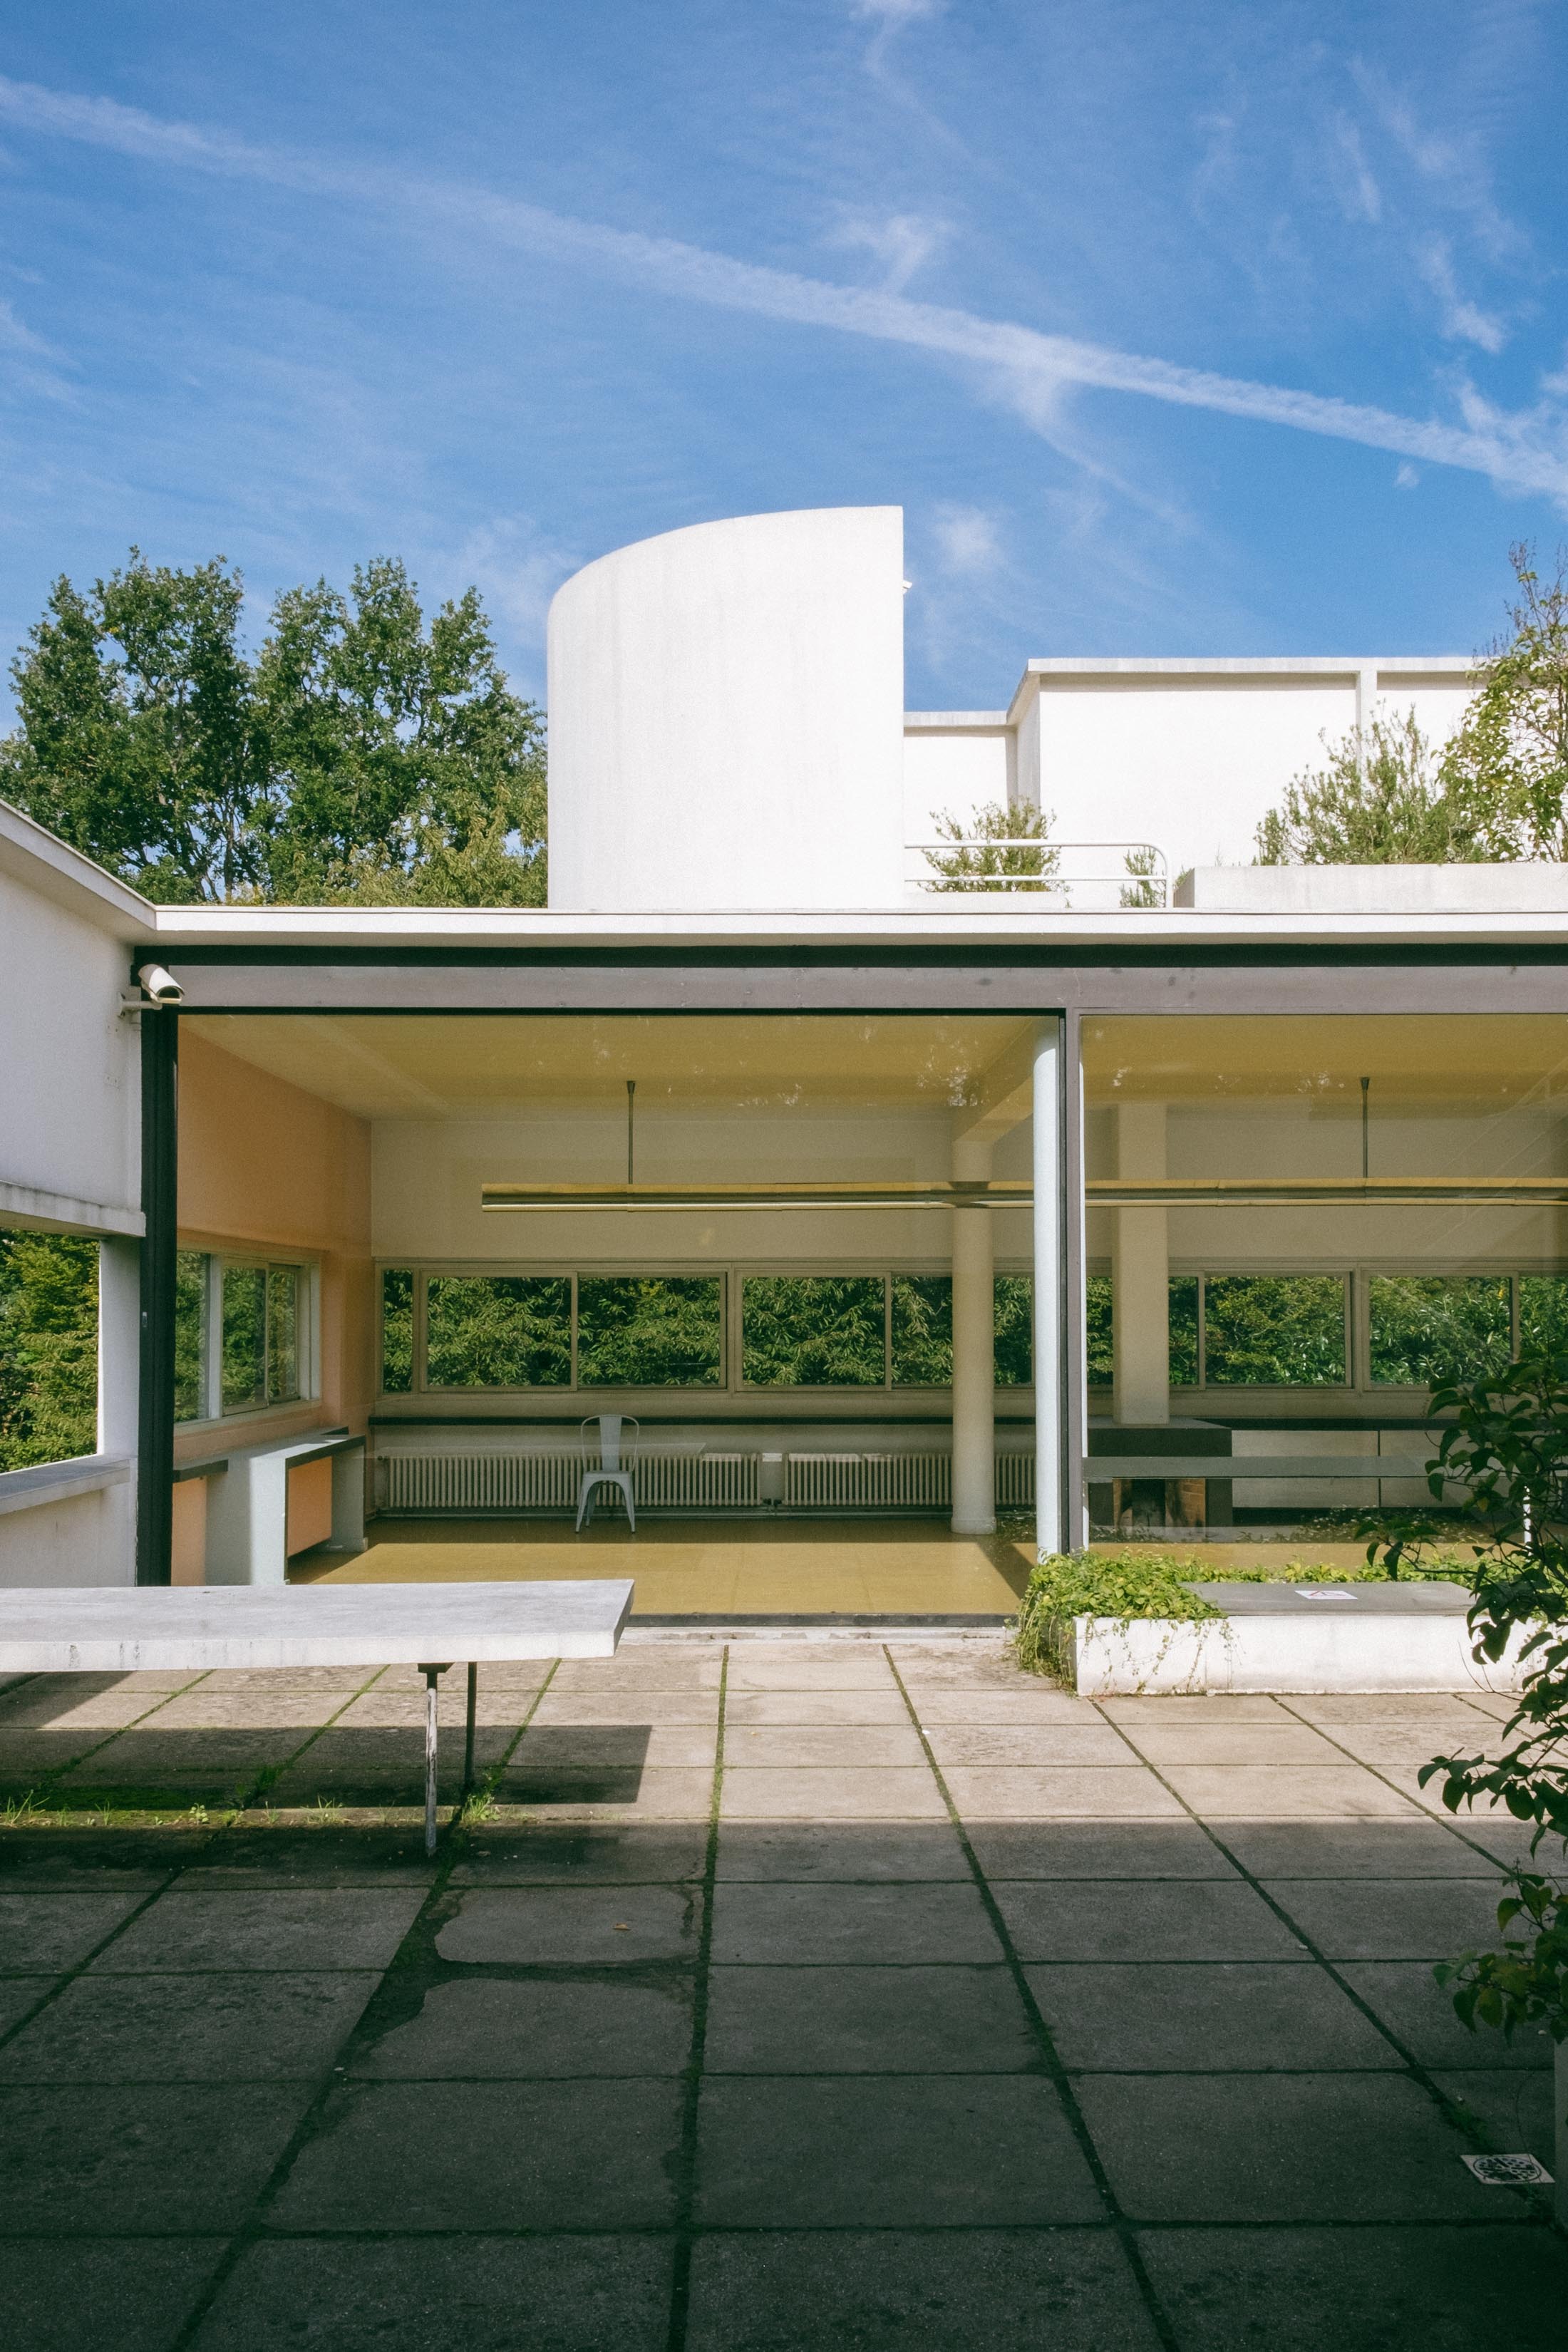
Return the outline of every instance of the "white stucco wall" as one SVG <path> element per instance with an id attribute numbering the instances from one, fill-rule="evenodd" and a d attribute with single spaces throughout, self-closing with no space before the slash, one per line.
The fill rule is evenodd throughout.
<path id="1" fill-rule="evenodd" d="M 782 512 L 691 527 L 615 551 L 576 573 L 553 599 L 548 629 L 551 760 L 550 895 L 552 908 L 605 911 L 855 908 L 899 904 L 902 857 L 902 515 L 898 508 Z"/>
<path id="2" fill-rule="evenodd" d="M 912 841 L 931 836 L 933 815 L 944 811 L 964 819 L 979 807 L 991 803 L 1007 803 L 1014 798 L 1016 739 L 1001 714 L 952 714 L 953 724 L 942 725 L 935 714 L 921 714 L 906 722 L 904 754 L 904 838 Z"/>
<path id="3" fill-rule="evenodd" d="M 1412 709 L 1434 745 L 1442 743 L 1457 725 L 1471 692 L 1462 661 L 1448 668 L 1366 665 L 1237 663 L 1220 666 L 1173 663 L 1034 666 L 1012 711 L 1018 731 L 1017 794 L 1055 812 L 1059 840 L 1152 840 L 1166 851 L 1173 875 L 1188 866 L 1246 863 L 1254 856 L 1256 826 L 1295 775 L 1323 760 L 1323 738 L 1341 738 L 1363 717 L 1397 720 Z"/>
<path id="4" fill-rule="evenodd" d="M 0 1516 L 0 1587 L 16 1588 L 126 1585 L 134 1580 L 134 1485 L 124 1481 L 116 1486 Z"/>
<path id="5" fill-rule="evenodd" d="M 105 1207 L 134 1219 L 139 1206 L 140 1066 L 136 1027 L 120 1017 L 120 991 L 127 977 L 124 948 L 119 940 L 0 866 L 0 938 L 5 943 L 6 983 L 0 992 L 0 1071 L 4 1071 L 4 1107 L 0 1113 L 0 1222 L 68 1222 L 47 1210 L 28 1219 L 22 1194 L 36 1193 L 82 1205 L 81 1227 L 100 1226 L 91 1211 Z"/>

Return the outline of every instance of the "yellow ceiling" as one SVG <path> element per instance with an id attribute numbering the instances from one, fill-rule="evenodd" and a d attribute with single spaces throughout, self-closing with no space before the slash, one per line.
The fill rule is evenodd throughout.
<path id="1" fill-rule="evenodd" d="M 1376 1103 L 1547 1100 L 1568 1096 L 1568 1021 L 1557 1015 L 1443 1015 L 1175 1017 L 1109 1018 L 1083 1024 L 1085 1088 L 1090 1101 L 1304 1097 L 1360 1102 L 1360 1078 L 1370 1077 Z"/>
<path id="2" fill-rule="evenodd" d="M 495 1113 L 530 1100 L 602 1101 L 624 1109 L 626 1079 L 636 1080 L 638 1104 L 680 1100 L 750 1107 L 813 1102 L 867 1107 L 916 1103 L 958 1107 L 976 1097 L 979 1079 L 1030 1027 L 1021 1019 L 931 1016 L 188 1016 L 184 1025 L 227 1052 L 365 1118 Z"/>

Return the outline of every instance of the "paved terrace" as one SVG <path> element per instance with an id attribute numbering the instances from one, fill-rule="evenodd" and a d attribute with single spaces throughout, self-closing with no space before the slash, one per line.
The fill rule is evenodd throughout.
<path id="1" fill-rule="evenodd" d="M 1480 2187 L 1459 2160 L 1468 2147 L 1551 2151 L 1545 2049 L 1464 2035 L 1431 1980 L 1430 1962 L 1489 1934 L 1510 1827 L 1447 1824 L 1415 1798 L 1414 1768 L 1439 1746 L 1485 1741 L 1501 1705 L 1482 1697 L 1080 1701 L 1016 1674 L 994 1638 L 943 1643 L 629 1643 L 615 1662 L 483 1675 L 481 1749 L 495 1809 L 418 1851 L 419 1687 L 409 1671 L 25 1682 L 0 1697 L 0 1772 L 80 1826 L 19 1825 L 0 1837 L 0 2252 L 8 2352 L 252 2352 L 316 2344 L 337 2352 L 801 2352 L 1229 2351 L 1469 2352 L 1560 2336 L 1568 2252 L 1530 2192 Z M 180 1824 L 134 1827 L 126 1807 L 180 1806 Z"/>

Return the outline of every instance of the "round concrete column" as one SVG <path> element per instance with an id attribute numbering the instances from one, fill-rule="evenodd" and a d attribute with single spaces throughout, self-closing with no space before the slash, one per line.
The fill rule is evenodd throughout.
<path id="1" fill-rule="evenodd" d="M 993 1223 L 989 1209 L 965 1208 L 952 1212 L 952 1528 L 957 1534 L 986 1534 L 994 1531 L 994 1330 Z M 955 1141 L 952 1166 L 955 1179 L 985 1179 L 991 1174 L 991 1147 Z"/>

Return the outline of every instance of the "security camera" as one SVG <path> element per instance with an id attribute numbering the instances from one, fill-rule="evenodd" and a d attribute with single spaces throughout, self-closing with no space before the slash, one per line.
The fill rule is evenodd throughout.
<path id="1" fill-rule="evenodd" d="M 160 1006 L 174 1006 L 183 1002 L 184 990 L 166 969 L 160 965 L 148 963 L 139 967 L 137 977 L 142 988 Z"/>

